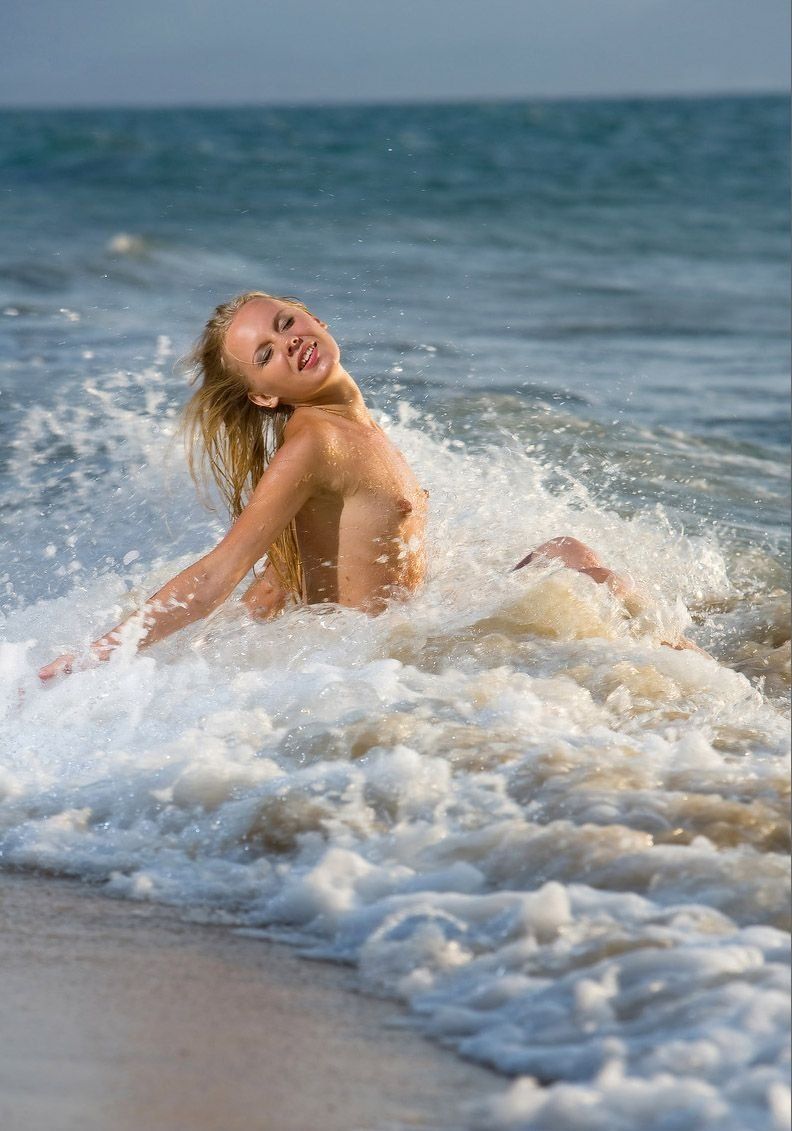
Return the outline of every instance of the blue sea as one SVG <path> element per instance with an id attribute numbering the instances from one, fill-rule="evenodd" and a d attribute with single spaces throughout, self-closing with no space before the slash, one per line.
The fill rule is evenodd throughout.
<path id="1" fill-rule="evenodd" d="M 504 1090 L 469 1115 L 469 1127 L 534 1131 L 777 1131 L 788 1127 L 789 771 L 789 105 L 783 97 L 539 102 L 325 107 L 0 112 L 0 515 L 0 866 L 76 876 L 118 897 L 168 902 L 194 916 L 274 937 L 357 968 L 362 988 L 406 1001 L 423 1032 L 504 1074 Z M 233 599 L 212 617 L 140 656 L 121 650 L 110 663 L 41 689 L 34 672 L 60 651 L 92 640 L 223 535 L 225 515 L 203 508 L 188 477 L 176 425 L 189 391 L 179 362 L 216 303 L 248 288 L 298 296 L 329 324 L 373 412 L 430 488 L 430 579 L 421 595 L 373 620 L 349 609 L 295 609 L 267 626 L 248 622 Z M 508 572 L 538 542 L 564 532 L 582 538 L 642 587 L 648 607 L 637 619 L 586 578 L 544 565 Z M 659 641 L 682 630 L 711 655 L 671 651 Z"/>

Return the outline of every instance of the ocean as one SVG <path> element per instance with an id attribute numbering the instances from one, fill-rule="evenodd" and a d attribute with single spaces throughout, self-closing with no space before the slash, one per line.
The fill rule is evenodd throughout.
<path id="1" fill-rule="evenodd" d="M 1 113 L 0 594 L 0 867 L 76 876 L 118 897 L 175 904 L 192 917 L 288 941 L 308 954 L 355 965 L 363 989 L 406 1001 L 424 1033 L 516 1079 L 470 1125 L 527 1131 L 777 1131 L 788 1126 L 789 812 L 789 107 L 781 96 L 701 99 Z M 329 324 L 369 405 L 430 490 L 430 579 L 417 598 L 374 619 L 339 608 L 297 608 L 267 626 L 248 622 L 234 602 L 139 657 L 120 651 L 111 662 L 41 689 L 34 672 L 68 646 L 87 644 L 223 535 L 225 516 L 202 507 L 187 473 L 176 425 L 189 388 L 178 363 L 216 303 L 248 288 L 298 296 Z M 651 600 L 637 620 L 590 580 L 550 566 L 509 569 L 541 540 L 566 532 L 593 544 L 608 565 L 631 574 Z M 661 638 L 683 630 L 712 657 L 662 648 Z"/>

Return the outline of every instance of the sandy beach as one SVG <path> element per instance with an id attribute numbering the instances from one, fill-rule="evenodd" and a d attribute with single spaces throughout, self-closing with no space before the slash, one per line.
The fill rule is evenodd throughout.
<path id="1" fill-rule="evenodd" d="M 379 54 L 355 55 L 356 104 L 310 99 L 342 7 L 307 1 L 321 19 L 295 36 L 291 9 L 277 35 L 306 98 L 287 105 L 269 67 L 272 13 L 253 4 L 241 43 L 268 63 L 240 68 L 230 21 L 195 3 L 147 22 L 143 0 L 102 22 L 94 5 L 13 5 L 5 37 L 27 27 L 17 58 L 36 105 L 0 105 L 0 326 L 3 336 L 0 423 L 0 909 L 5 921 L 0 1131 L 441 1128 L 486 1131 L 790 1131 L 790 1104 L 789 67 L 780 89 L 593 96 L 439 97 L 442 52 L 453 54 L 455 80 L 504 39 L 538 50 L 525 3 L 458 54 L 445 34 L 469 33 L 476 8 L 437 0 L 420 21 L 403 20 L 403 7 L 376 5 L 354 27 L 376 29 L 382 12 L 420 40 L 413 67 L 438 80 L 438 97 L 385 100 Z M 60 654 L 83 649 L 221 546 L 232 518 L 210 481 L 197 491 L 185 457 L 180 414 L 199 385 L 185 360 L 218 304 L 250 290 L 296 297 L 330 334 L 382 437 L 348 477 L 340 471 L 357 425 L 343 418 L 341 371 L 290 369 L 287 342 L 306 338 L 327 359 L 310 323 L 273 317 L 244 347 L 279 341 L 228 395 L 229 449 L 260 453 L 255 398 L 341 409 L 327 483 L 357 485 L 354 510 L 327 505 L 327 561 L 350 565 L 350 587 L 387 565 L 395 501 L 353 519 L 362 500 L 406 486 L 389 444 L 428 494 L 425 585 L 371 617 L 338 604 L 297 606 L 262 624 L 234 595 L 137 655 L 132 632 L 112 659 L 42 685 L 36 673 Z M 552 558 L 511 568 L 545 542 L 577 538 L 642 594 L 631 613 L 608 587 Z M 554 35 L 577 64 L 584 25 L 611 49 L 608 81 L 647 52 L 619 53 L 598 19 L 559 19 Z M 200 83 L 202 99 L 178 101 L 151 82 L 169 42 Z M 114 95 L 84 104 L 55 97 L 58 61 L 82 82 L 105 76 Z M 237 105 L 211 92 L 224 59 L 259 83 L 256 98 Z M 318 469 L 287 494 L 309 525 L 323 491 Z M 714 56 L 708 31 L 698 65 L 684 35 L 685 73 L 709 83 Z M 135 51 L 141 69 L 134 104 L 118 102 Z M 286 951 L 234 926 L 276 925 Z M 256 519 L 249 547 L 265 553 L 271 526 Z M 251 468 L 262 510 L 272 517 L 257 454 Z M 623 22 L 653 45 L 657 30 L 638 17 Z M 298 947 L 317 943 L 330 965 L 299 958 Z M 768 42 L 788 47 L 788 11 Z M 102 66 L 76 67 L 91 42 Z M 745 45 L 759 25 L 745 0 L 745 16 Z M 662 646 L 685 636 L 706 654 Z M 473 1095 L 481 1116 L 453 1110 Z M 29 59 L 55 43 L 39 73 Z M 188 49 L 199 26 L 209 47 Z"/>
<path id="2" fill-rule="evenodd" d="M 0 879 L 0 953 L 4 1007 L 0 1016 L 0 1123 L 5 1131 L 263 1131 L 393 1131 L 397 1128 L 461 1128 L 460 1106 L 499 1087 L 499 1077 L 462 1061 L 398 1025 L 404 1015 L 398 1006 L 356 993 L 351 970 L 301 959 L 284 947 L 215 927 L 184 923 L 172 909 L 114 900 L 70 881 L 6 875 Z"/>

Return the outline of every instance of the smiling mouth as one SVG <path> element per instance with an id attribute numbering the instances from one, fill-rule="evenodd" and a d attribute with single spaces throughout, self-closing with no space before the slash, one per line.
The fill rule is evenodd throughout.
<path id="1" fill-rule="evenodd" d="M 298 370 L 300 371 L 315 364 L 318 357 L 318 347 L 316 342 L 311 342 L 302 350 L 298 359 Z"/>

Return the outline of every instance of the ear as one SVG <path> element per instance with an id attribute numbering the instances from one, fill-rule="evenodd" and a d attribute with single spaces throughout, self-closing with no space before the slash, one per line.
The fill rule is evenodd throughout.
<path id="1" fill-rule="evenodd" d="M 248 392 L 248 399 L 256 406 L 266 409 L 274 409 L 278 407 L 279 403 L 279 398 L 252 393 Z"/>

